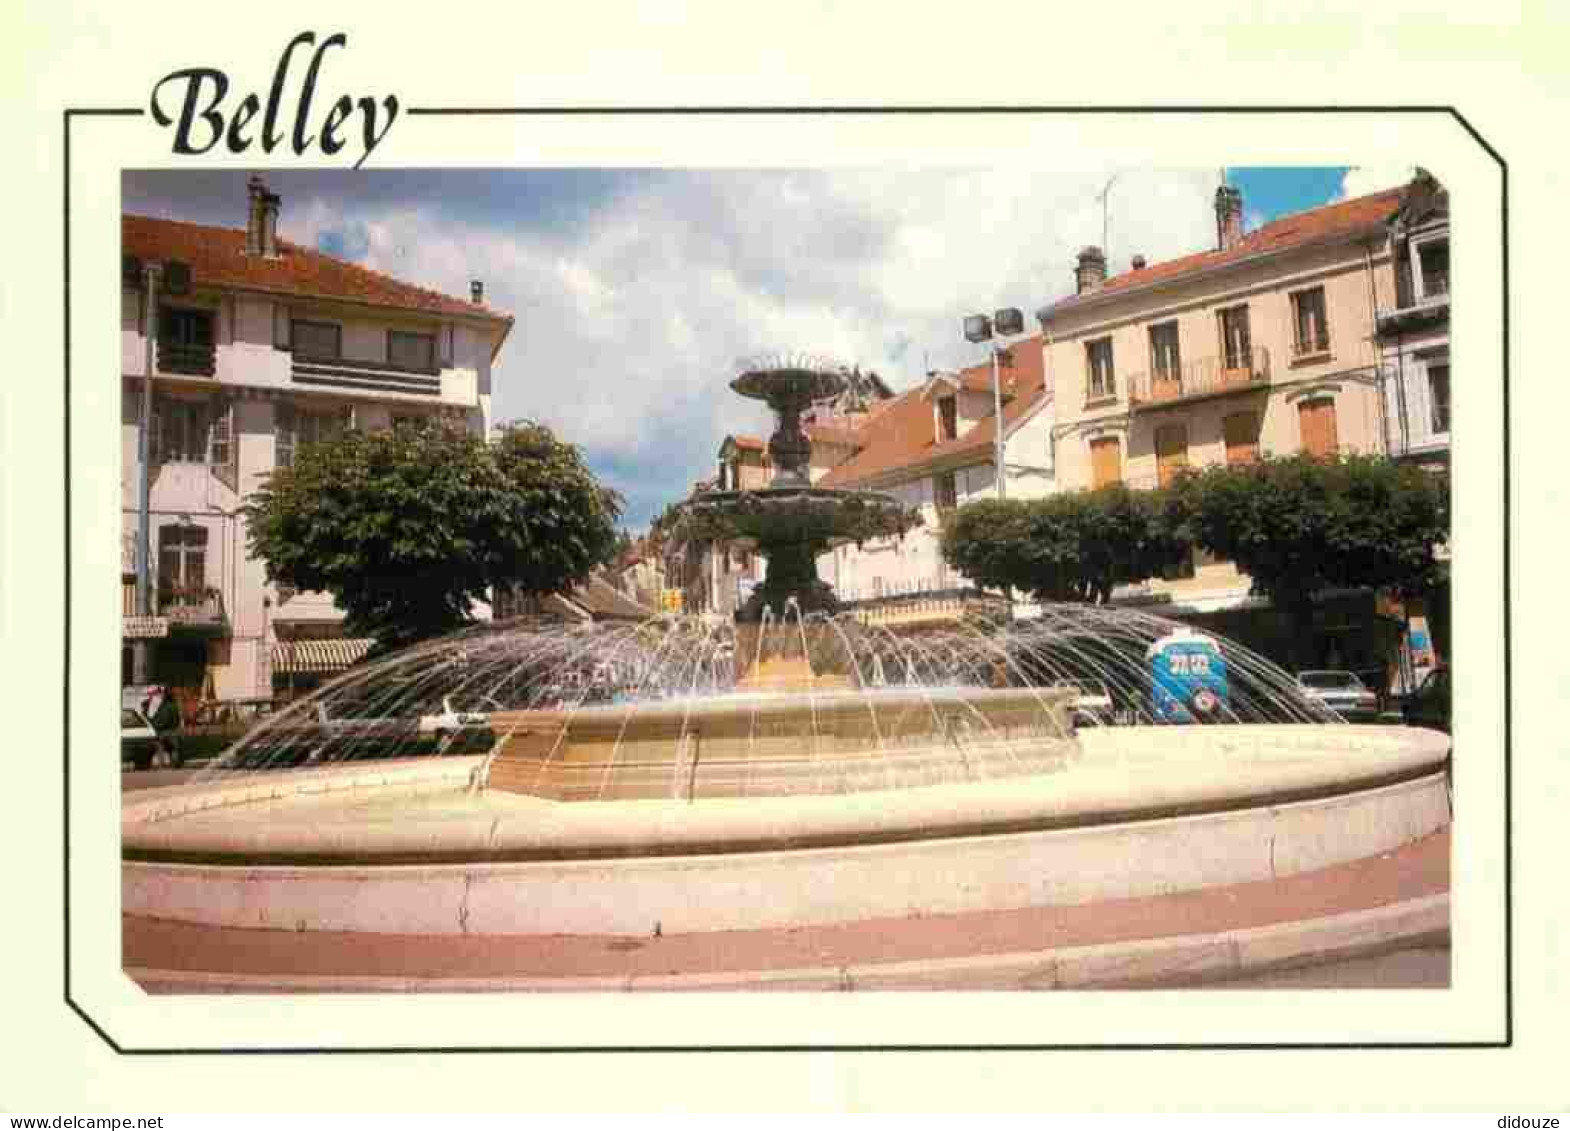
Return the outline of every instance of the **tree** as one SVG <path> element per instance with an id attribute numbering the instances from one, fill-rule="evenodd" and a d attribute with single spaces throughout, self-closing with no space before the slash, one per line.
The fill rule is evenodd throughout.
<path id="1" fill-rule="evenodd" d="M 265 561 L 269 580 L 297 588 L 330 592 L 345 611 L 346 628 L 357 635 L 375 636 L 384 650 L 446 633 L 472 622 L 472 604 L 487 599 L 494 586 L 513 584 L 535 593 L 558 592 L 583 579 L 613 543 L 621 499 L 595 482 L 576 449 L 559 441 L 543 426 L 524 424 L 508 428 L 494 446 L 454 425 L 403 426 L 374 434 L 351 429 L 335 439 L 299 448 L 291 466 L 276 470 L 245 506 L 250 552 Z"/>
<path id="2" fill-rule="evenodd" d="M 1134 492 L 1119 484 L 1094 490 L 1060 494 L 1033 500 L 981 500 L 962 507 L 944 524 L 943 551 L 947 562 L 983 586 L 1026 590 L 1038 599 L 1105 603 L 1118 585 L 1142 581 L 1184 561 L 1190 551 L 1185 533 L 1164 492 Z"/>
<path id="3" fill-rule="evenodd" d="M 1329 588 L 1376 588 L 1407 597 L 1428 591 L 1442 576 L 1444 567 L 1435 552 L 1449 537 L 1449 479 L 1410 465 L 1371 455 L 1325 459 L 1297 456 L 1262 460 L 1250 465 L 1210 468 L 1182 477 L 1172 489 L 1172 509 L 1197 543 L 1251 577 L 1254 592 L 1266 596 L 1301 626 L 1308 624 L 1314 593 Z"/>

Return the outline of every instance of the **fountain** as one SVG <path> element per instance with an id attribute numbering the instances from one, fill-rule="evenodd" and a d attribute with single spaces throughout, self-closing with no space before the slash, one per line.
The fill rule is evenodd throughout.
<path id="1" fill-rule="evenodd" d="M 801 410 L 839 388 L 839 373 L 807 358 L 748 365 L 731 387 L 768 402 L 780 417 L 769 447 L 778 471 L 767 489 L 714 491 L 693 499 L 682 522 L 686 536 L 745 542 L 768 556 L 767 579 L 735 620 L 657 615 L 643 624 L 545 628 L 505 623 L 477 627 L 358 667 L 255 729 L 188 785 L 126 795 L 121 809 L 125 914 L 213 926 L 403 934 L 631 934 L 780 928 L 907 916 L 1088 903 L 1277 878 L 1387 853 L 1448 827 L 1447 737 L 1414 728 L 1349 725 L 1301 695 L 1289 675 L 1236 643 L 1221 641 L 1230 691 L 1200 725 L 1167 714 L 1147 654 L 1177 626 L 1141 611 L 1048 605 L 1032 620 L 902 635 L 838 603 L 814 571 L 815 556 L 840 541 L 899 536 L 917 520 L 888 495 L 811 487 Z M 486 724 L 436 743 L 424 721 L 452 709 L 484 715 Z"/>

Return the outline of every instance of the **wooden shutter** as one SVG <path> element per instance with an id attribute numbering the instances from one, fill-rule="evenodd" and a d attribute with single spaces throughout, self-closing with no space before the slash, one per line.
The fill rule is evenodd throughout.
<path id="1" fill-rule="evenodd" d="M 1180 423 L 1162 425 L 1156 430 L 1155 441 L 1158 463 L 1158 481 L 1160 486 L 1165 487 L 1188 465 L 1188 445 L 1186 427 Z"/>
<path id="2" fill-rule="evenodd" d="M 1120 445 L 1117 437 L 1105 437 L 1090 441 L 1090 449 L 1092 468 L 1092 487 L 1097 488 L 1121 482 L 1121 468 Z"/>
<path id="3" fill-rule="evenodd" d="M 1260 416 L 1256 413 L 1244 412 L 1227 416 L 1223 422 L 1226 452 L 1226 462 L 1229 466 L 1256 462 L 1259 455 Z"/>
<path id="4" fill-rule="evenodd" d="M 274 348 L 281 350 L 288 350 L 292 348 L 291 329 L 291 311 L 285 304 L 274 304 L 273 309 L 273 340 Z"/>
<path id="5" fill-rule="evenodd" d="M 1334 398 L 1325 397 L 1303 402 L 1299 406 L 1300 434 L 1302 450 L 1315 458 L 1327 458 L 1336 455 L 1339 449 Z"/>
<path id="6" fill-rule="evenodd" d="M 226 398 L 219 398 L 214 402 L 209 428 L 209 464 L 214 474 L 232 490 L 238 490 L 238 453 L 234 425 L 234 403 Z"/>
<path id="7" fill-rule="evenodd" d="M 275 447 L 274 466 L 279 468 L 292 466 L 296 443 L 296 412 L 293 405 L 285 402 L 279 402 L 274 405 L 274 427 Z"/>

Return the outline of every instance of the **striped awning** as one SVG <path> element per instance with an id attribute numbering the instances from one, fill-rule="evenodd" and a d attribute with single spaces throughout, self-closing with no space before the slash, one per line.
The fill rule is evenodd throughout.
<path id="1" fill-rule="evenodd" d="M 167 637 L 169 633 L 169 622 L 167 618 L 152 616 L 125 616 L 122 622 L 122 638 L 127 639 L 142 639 Z"/>
<path id="2" fill-rule="evenodd" d="M 365 657 L 376 641 L 369 638 L 349 638 L 344 639 L 310 640 L 276 642 L 272 647 L 272 663 L 275 674 L 332 672 L 344 670 Z"/>

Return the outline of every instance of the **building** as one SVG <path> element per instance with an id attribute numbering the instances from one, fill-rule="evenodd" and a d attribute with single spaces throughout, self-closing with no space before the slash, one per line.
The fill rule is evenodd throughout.
<path id="1" fill-rule="evenodd" d="M 1451 430 L 1450 301 L 1448 193 L 1431 174 L 1419 169 L 1388 225 L 1395 286 L 1394 303 L 1377 311 L 1377 335 L 1383 364 L 1388 451 L 1393 456 L 1435 470 L 1449 467 Z M 1413 683 L 1450 651 L 1449 590 L 1446 582 L 1429 600 L 1409 599 L 1391 608 L 1408 622 L 1404 669 Z"/>
<path id="2" fill-rule="evenodd" d="M 1244 231 L 1242 194 L 1226 185 L 1215 193 L 1216 246 L 1155 265 L 1135 255 L 1127 269 L 1109 278 L 1102 250 L 1089 246 L 1078 255 L 1073 294 L 1038 310 L 1056 405 L 1057 474 L 1064 489 L 1083 489 L 1121 482 L 1137 488 L 1161 486 L 1186 467 L 1249 462 L 1262 455 L 1386 453 L 1390 425 L 1377 313 L 1399 305 L 1389 222 L 1404 198 L 1398 189 L 1334 203 Z M 1159 603 L 1163 613 L 1199 620 L 1274 655 L 1292 654 L 1279 637 L 1289 629 L 1262 612 L 1266 603 L 1249 595 L 1250 581 L 1230 564 L 1200 555 L 1185 569 L 1118 595 L 1124 600 Z M 1385 623 L 1370 592 L 1327 596 L 1320 609 L 1318 646 L 1322 665 L 1379 672 L 1398 627 Z"/>
<path id="3" fill-rule="evenodd" d="M 467 301 L 422 288 L 288 242 L 279 235 L 280 198 L 252 177 L 240 227 L 230 229 L 131 215 L 123 216 L 122 370 L 123 682 L 131 680 L 133 640 L 151 640 L 151 679 L 174 686 L 186 700 L 270 698 L 277 687 L 306 686 L 364 654 L 371 642 L 343 640 L 342 615 L 325 594 L 282 592 L 266 583 L 263 563 L 248 556 L 243 503 L 275 467 L 288 466 L 297 448 L 347 426 L 379 430 L 410 419 L 448 418 L 483 436 L 489 433 L 495 359 L 513 324 L 512 317 L 487 306 L 477 281 Z M 149 322 L 152 326 L 153 405 L 149 467 L 153 617 L 135 617 L 135 552 L 140 514 L 139 444 Z"/>
<path id="4" fill-rule="evenodd" d="M 997 495 L 996 414 L 991 361 L 959 372 L 933 373 L 922 385 L 891 399 L 860 420 L 831 426 L 821 423 L 808 428 L 814 447 L 814 485 L 885 491 L 921 513 L 924 525 L 902 538 L 839 547 L 819 559 L 819 576 L 834 586 L 842 601 L 859 602 L 974 588 L 969 579 L 952 571 L 943 560 L 939 540 L 944 516 L 960 504 Z M 1041 339 L 1033 337 L 1009 346 L 1001 363 L 1005 492 L 1009 498 L 1036 498 L 1056 490 L 1052 437 L 1055 418 L 1052 393 L 1045 380 Z"/>
<path id="5" fill-rule="evenodd" d="M 1429 173 L 1419 170 L 1387 225 L 1394 282 L 1393 302 L 1377 311 L 1377 336 L 1385 375 L 1387 438 L 1390 455 L 1440 467 L 1449 463 L 1451 409 L 1449 332 L 1450 296 L 1448 194 Z"/>

